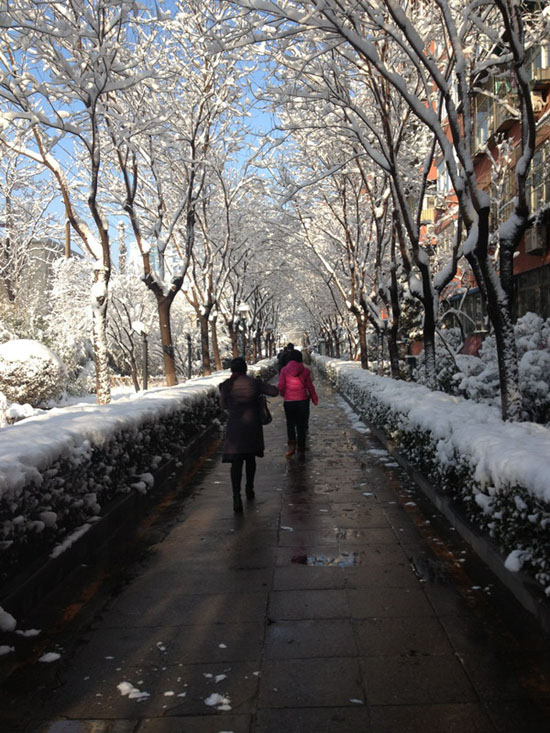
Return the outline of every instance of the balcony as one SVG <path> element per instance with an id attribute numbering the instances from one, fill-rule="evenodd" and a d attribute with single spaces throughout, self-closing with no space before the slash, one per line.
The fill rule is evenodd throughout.
<path id="1" fill-rule="evenodd" d="M 518 100 L 517 95 L 508 95 L 500 101 L 494 103 L 493 118 L 493 134 L 508 129 L 519 119 Z"/>
<path id="2" fill-rule="evenodd" d="M 435 211 L 436 211 L 434 207 L 429 207 L 421 211 L 420 220 L 420 225 L 433 223 L 435 220 Z"/>

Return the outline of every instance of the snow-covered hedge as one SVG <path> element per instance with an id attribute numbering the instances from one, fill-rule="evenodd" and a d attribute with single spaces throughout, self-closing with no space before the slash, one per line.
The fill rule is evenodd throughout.
<path id="1" fill-rule="evenodd" d="M 43 415 L 26 419 L 0 430 L 0 582 L 13 575 L 41 553 L 49 553 L 54 557 L 64 550 L 98 518 L 102 509 L 115 495 L 132 491 L 147 492 L 154 482 L 154 473 L 163 464 L 175 456 L 205 428 L 220 416 L 217 385 L 228 376 L 228 372 L 221 372 L 209 377 L 194 379 L 180 386 L 154 389 L 124 398 L 105 406 L 85 405 L 54 409 Z M 267 360 L 250 368 L 249 373 L 267 378 L 276 372 L 276 361 Z"/>
<path id="2" fill-rule="evenodd" d="M 436 336 L 436 377 L 438 386 L 442 391 L 479 402 L 500 406 L 500 386 L 495 335 L 485 337 L 477 357 L 459 353 L 463 346 L 463 336 L 458 328 L 441 330 Z M 514 329 L 519 360 L 518 367 L 523 406 L 523 419 L 550 426 L 550 319 L 544 320 L 534 313 L 528 313 L 517 320 Z M 418 364 L 414 374 L 415 381 L 425 384 L 424 352 L 418 357 Z"/>
<path id="3" fill-rule="evenodd" d="M 357 362 L 345 362 L 315 355 L 313 359 L 316 366 L 349 401 L 360 415 L 383 432 L 407 460 L 459 506 L 473 524 L 487 533 L 498 545 L 506 557 L 506 567 L 513 572 L 522 569 L 533 576 L 550 596 L 550 429 L 534 423 L 503 423 L 497 408 L 439 392 L 433 392 L 421 385 L 377 376 L 361 368 Z"/>
<path id="4" fill-rule="evenodd" d="M 23 403 L 30 403 L 34 408 L 60 397 L 64 390 L 66 382 L 66 371 L 62 362 L 55 353 L 39 342 L 29 339 L 16 339 L 0 344 L 0 390 L 10 402 Z"/>

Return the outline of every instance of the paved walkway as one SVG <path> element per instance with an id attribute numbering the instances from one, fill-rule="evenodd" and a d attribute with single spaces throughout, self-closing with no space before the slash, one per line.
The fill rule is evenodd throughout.
<path id="1" fill-rule="evenodd" d="M 32 665 L 24 671 L 32 683 L 15 690 L 12 683 L 0 702 L 11 722 L 4 730 L 16 730 L 14 715 L 25 731 L 116 733 L 357 733 L 550 731 L 550 667 L 547 641 L 471 555 L 454 532 L 415 491 L 389 457 L 368 435 L 357 430 L 341 399 L 320 385 L 320 406 L 312 409 L 309 450 L 305 458 L 283 459 L 285 435 L 281 400 L 273 398 L 274 423 L 266 428 L 267 456 L 258 462 L 257 497 L 240 518 L 232 514 L 228 467 L 215 454 L 195 478 L 189 498 L 174 503 L 173 516 L 157 524 L 157 541 L 125 575 L 125 584 L 97 611 L 85 632 L 66 642 L 58 662 Z"/>

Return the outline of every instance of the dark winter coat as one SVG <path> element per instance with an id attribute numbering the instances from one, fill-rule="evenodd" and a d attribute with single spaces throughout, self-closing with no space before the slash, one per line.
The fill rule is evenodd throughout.
<path id="1" fill-rule="evenodd" d="M 264 447 L 263 428 L 260 420 L 259 403 L 259 395 L 278 396 L 278 391 L 277 387 L 243 374 L 233 376 L 220 384 L 220 405 L 229 412 L 226 428 L 226 434 L 223 446 L 223 462 L 229 462 L 236 458 L 252 455 L 263 457 L 264 453 Z"/>

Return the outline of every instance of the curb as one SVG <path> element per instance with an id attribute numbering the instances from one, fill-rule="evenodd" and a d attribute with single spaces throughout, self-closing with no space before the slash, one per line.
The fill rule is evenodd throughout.
<path id="1" fill-rule="evenodd" d="M 169 487 L 168 480 L 175 471 L 180 473 L 188 471 L 194 462 L 205 453 L 205 445 L 218 431 L 217 425 L 213 423 L 183 448 L 182 452 L 165 463 L 154 473 L 155 487 L 151 492 L 144 494 L 134 492 L 116 497 L 107 505 L 99 520 L 93 524 L 88 531 L 57 557 L 51 558 L 49 553 L 41 556 L 33 564 L 7 583 L 0 590 L 0 606 L 13 615 L 19 622 L 51 592 L 59 587 L 63 581 L 81 564 L 98 558 L 112 541 L 131 531 L 144 516 L 154 503 L 166 493 Z"/>

